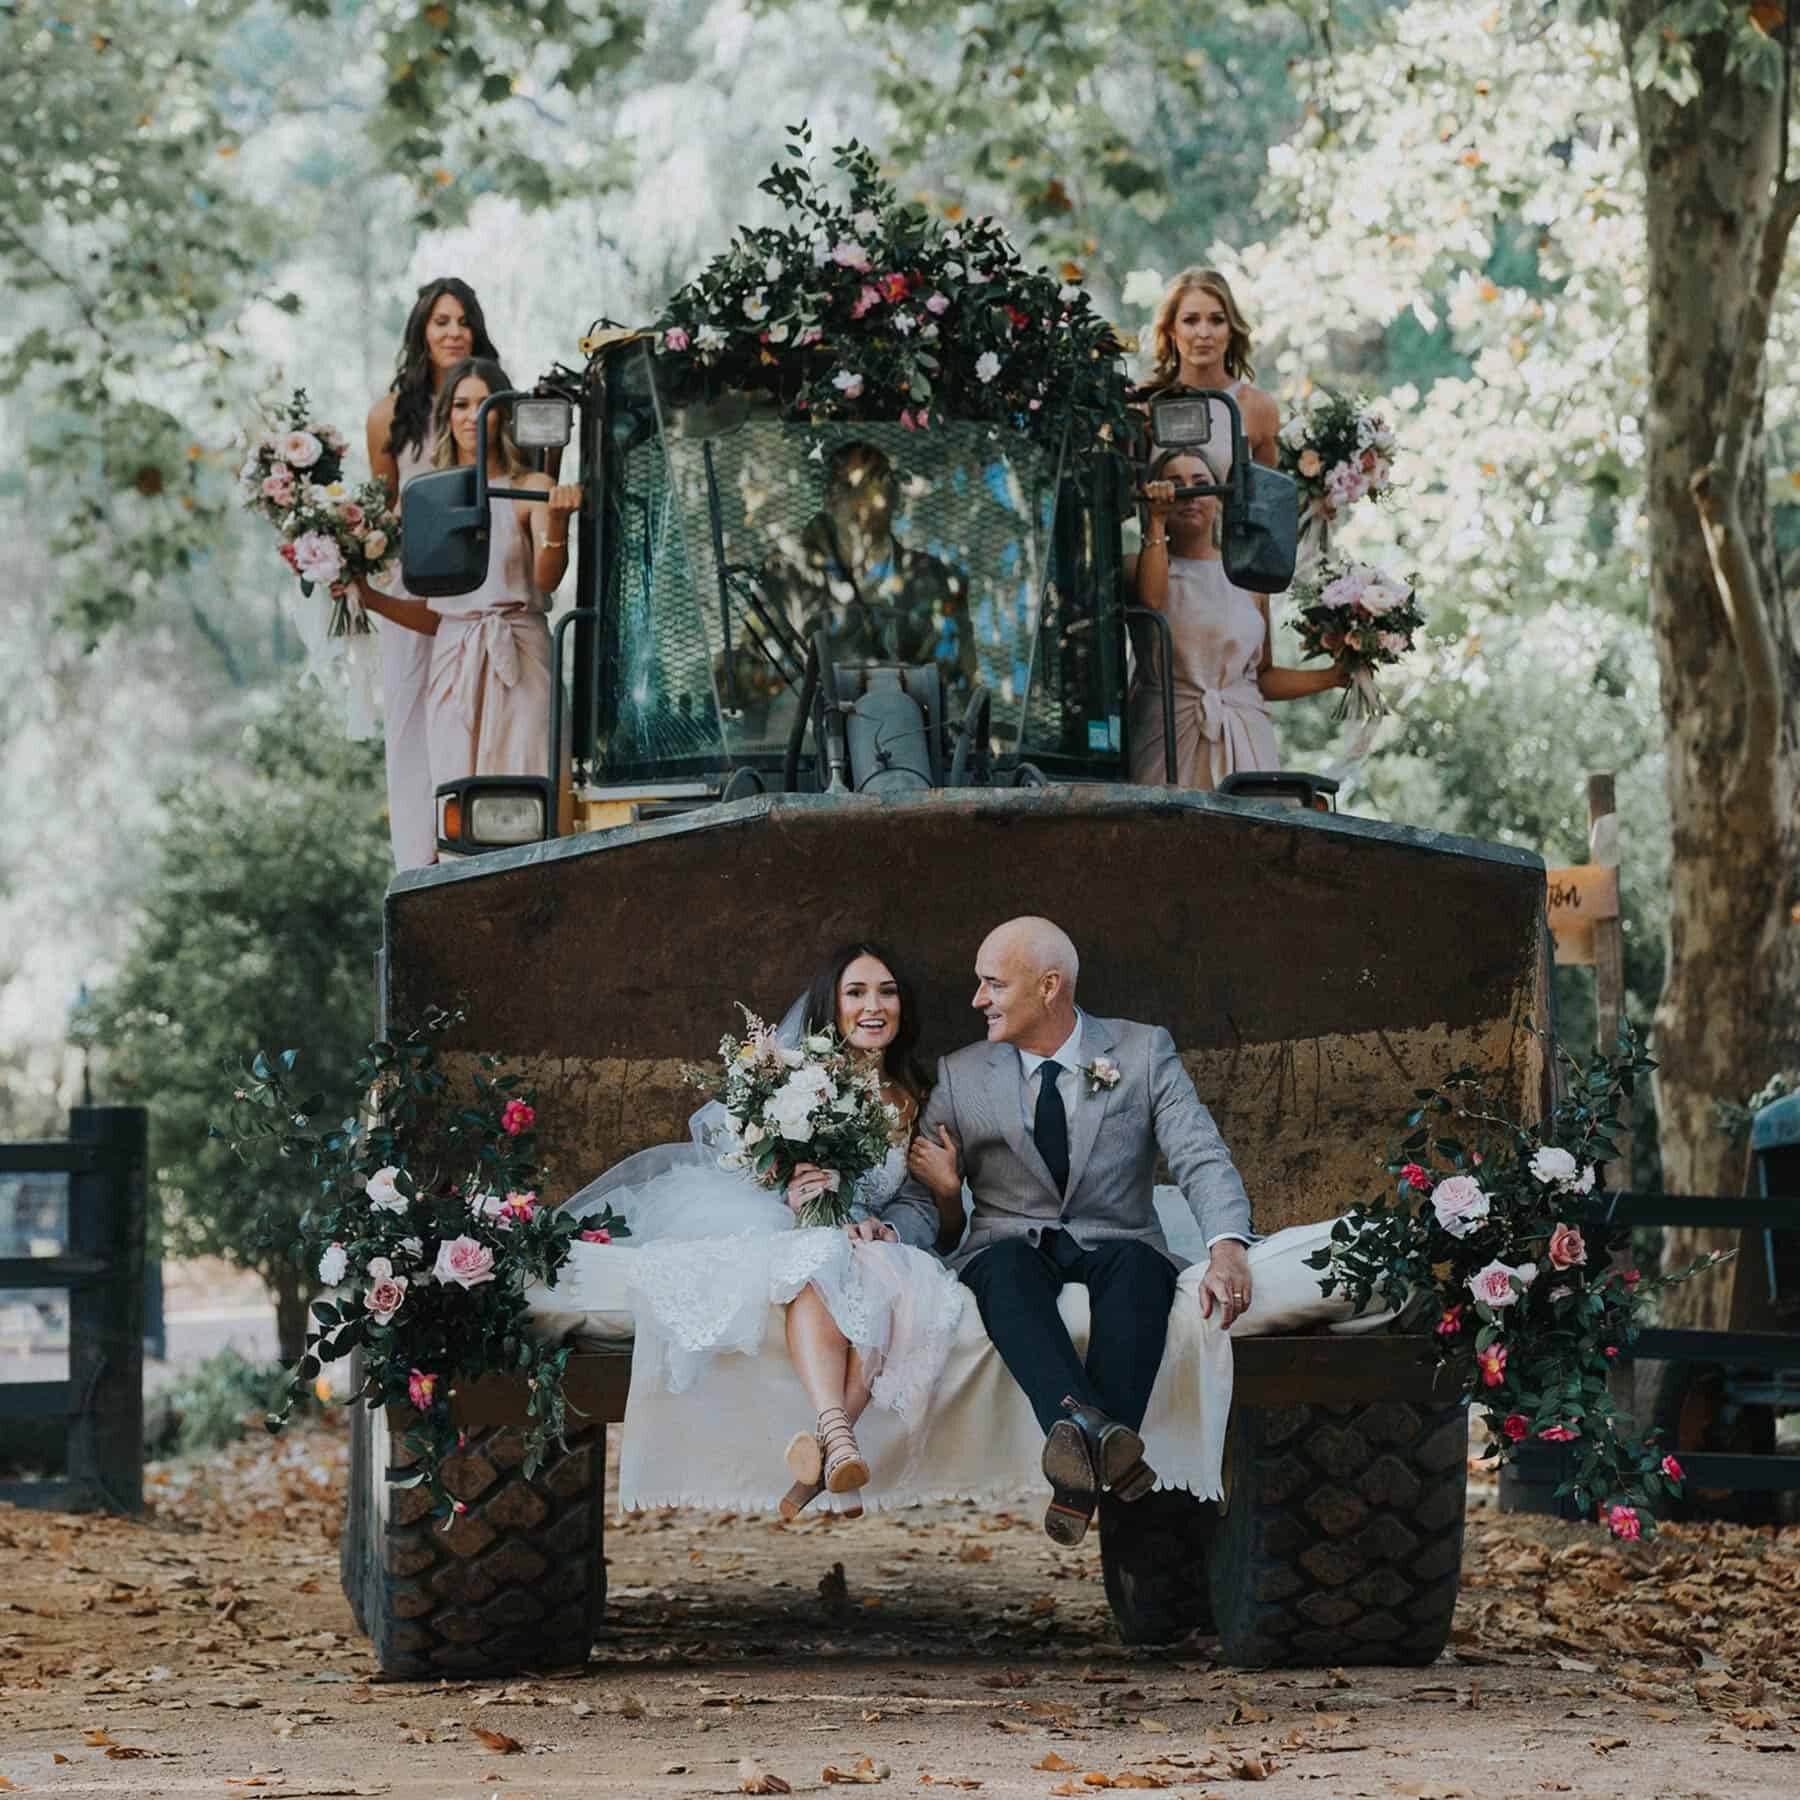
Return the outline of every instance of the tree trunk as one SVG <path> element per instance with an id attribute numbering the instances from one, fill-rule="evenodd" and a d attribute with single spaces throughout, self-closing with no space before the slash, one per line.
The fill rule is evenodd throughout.
<path id="1" fill-rule="evenodd" d="M 311 1287 L 299 1273 L 284 1263 L 266 1276 L 275 1298 L 279 1355 L 282 1362 L 291 1366 L 304 1355 Z"/>
<path id="2" fill-rule="evenodd" d="M 1717 34 L 1694 45 L 1703 91 L 1684 107 L 1658 91 L 1635 94 L 1646 193 L 1649 367 L 1646 425 L 1651 621 L 1659 661 L 1673 855 L 1667 972 L 1655 1019 L 1656 1095 L 1665 1184 L 1670 1192 L 1731 1195 L 1743 1191 L 1744 1146 L 1717 1129 L 1714 1101 L 1741 1100 L 1800 1051 L 1800 924 L 1795 916 L 1800 749 L 1795 700 L 1800 674 L 1771 544 L 1762 407 L 1770 302 L 1780 267 L 1781 191 L 1781 97 L 1726 74 L 1724 40 Z M 1678 1323 L 1722 1323 L 1731 1309 L 1732 1270 L 1674 1291 L 1666 1312 Z M 1731 561 L 1701 527 L 1709 468 L 1731 489 Z M 1687 1263 L 1701 1247 L 1731 1247 L 1733 1237 L 1670 1233 L 1664 1264 Z M 1655 0 L 1625 0 L 1618 9 L 1627 52 L 1658 7 Z"/>

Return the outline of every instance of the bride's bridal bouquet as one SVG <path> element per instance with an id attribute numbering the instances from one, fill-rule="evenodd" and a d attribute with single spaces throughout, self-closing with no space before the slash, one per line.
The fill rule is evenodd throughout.
<path id="1" fill-rule="evenodd" d="M 1410 651 L 1423 622 L 1413 578 L 1399 579 L 1372 565 L 1326 557 L 1308 576 L 1297 578 L 1291 591 L 1296 603 L 1295 626 L 1301 640 L 1303 657 L 1330 656 L 1349 669 L 1351 680 L 1335 716 L 1373 720 L 1388 710 L 1375 685 L 1374 672 Z"/>
<path id="2" fill-rule="evenodd" d="M 1396 440 L 1384 416 L 1356 397 L 1343 396 L 1320 390 L 1292 417 L 1279 436 L 1279 469 L 1294 479 L 1300 491 L 1303 527 L 1332 524 L 1345 509 L 1362 499 L 1381 500 L 1391 489 Z"/>
<path id="3" fill-rule="evenodd" d="M 803 1163 L 824 1169 L 831 1178 L 827 1192 L 800 1212 L 802 1225 L 839 1226 L 849 1218 L 857 1179 L 885 1161 L 899 1125 L 898 1110 L 882 1101 L 880 1063 L 855 1056 L 834 1031 L 806 1034 L 790 1045 L 748 1009 L 741 1008 L 747 1024 L 744 1037 L 722 1036 L 719 1047 L 720 1069 L 688 1067 L 686 1077 L 721 1100 L 729 1121 L 732 1142 L 720 1160 L 723 1167 L 745 1171 L 760 1187 L 783 1191 Z"/>
<path id="4" fill-rule="evenodd" d="M 323 586 L 331 599 L 327 638 L 368 633 L 371 627 L 354 590 L 357 577 L 379 578 L 399 547 L 399 526 L 383 483 L 370 480 L 351 490 L 342 479 L 347 445 L 337 429 L 311 419 L 304 389 L 296 391 L 276 427 L 256 436 L 238 476 L 244 506 L 269 520 L 281 535 L 279 554 L 299 579 L 304 596 Z"/>

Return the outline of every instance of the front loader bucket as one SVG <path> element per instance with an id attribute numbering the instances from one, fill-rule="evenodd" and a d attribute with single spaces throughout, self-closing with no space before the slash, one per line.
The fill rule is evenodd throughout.
<path id="1" fill-rule="evenodd" d="M 1163 1023 L 1171 1032 L 1240 1165 L 1263 1231 L 1330 1216 L 1373 1192 L 1414 1090 L 1469 1062 L 1497 1072 L 1507 1100 L 1532 1111 L 1543 1090 L 1547 985 L 1542 862 L 1520 850 L 1344 817 L 1266 810 L 1202 793 L 1081 786 L 935 793 L 899 800 L 775 795 L 591 836 L 551 841 L 396 878 L 386 901 L 386 1017 L 399 1030 L 434 1002 L 468 1010 L 447 1051 L 496 1053 L 522 1066 L 539 1087 L 542 1137 L 564 1193 L 631 1151 L 686 1135 L 685 1118 L 703 1097 L 681 1083 L 680 1063 L 707 1060 L 741 1003 L 777 1018 L 837 942 L 869 935 L 889 944 L 917 982 L 929 1055 L 975 1040 L 982 1022 L 970 1008 L 975 950 L 988 927 L 1019 912 L 1046 912 L 1070 932 L 1081 952 L 1080 1000 L 1091 1013 Z"/>

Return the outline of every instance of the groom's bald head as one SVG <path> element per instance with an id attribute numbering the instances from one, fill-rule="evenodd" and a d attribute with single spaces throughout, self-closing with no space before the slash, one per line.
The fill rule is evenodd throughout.
<path id="1" fill-rule="evenodd" d="M 990 932 L 978 952 L 976 963 L 978 984 L 973 1004 L 985 1014 L 990 1042 L 1010 1042 L 1036 1054 L 1051 1054 L 1073 1031 L 1079 958 L 1071 938 L 1053 922 L 1040 916 L 1024 916 L 1007 921 Z"/>

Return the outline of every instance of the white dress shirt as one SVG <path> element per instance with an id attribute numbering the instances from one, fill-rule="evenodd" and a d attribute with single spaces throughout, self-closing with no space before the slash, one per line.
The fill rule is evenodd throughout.
<path id="1" fill-rule="evenodd" d="M 1078 1007 L 1072 1032 L 1051 1058 L 1019 1049 L 1027 1098 L 1026 1118 L 1035 1121 L 1035 1109 L 1041 1086 L 1039 1072 L 1046 1061 L 1055 1060 L 1062 1071 L 1058 1078 L 1058 1088 L 1064 1102 L 1065 1114 L 1072 1120 L 1075 1107 L 1083 1097 L 1080 1064 L 1084 1016 Z M 1248 1245 L 1249 1240 L 1239 1233 L 1218 1233 L 1206 1241 L 1209 1249 L 1222 1240 Z"/>

